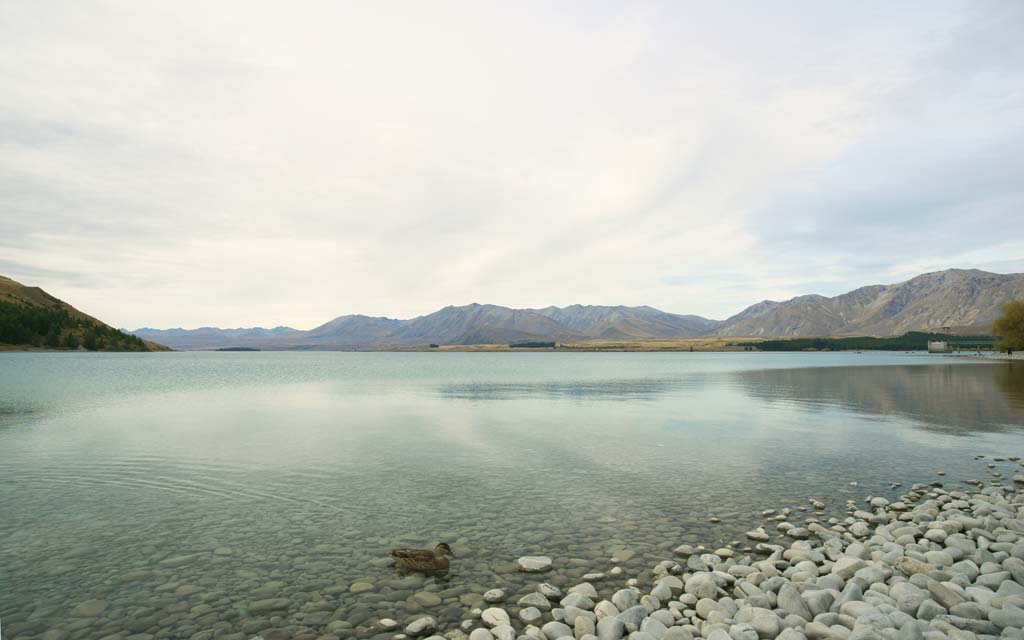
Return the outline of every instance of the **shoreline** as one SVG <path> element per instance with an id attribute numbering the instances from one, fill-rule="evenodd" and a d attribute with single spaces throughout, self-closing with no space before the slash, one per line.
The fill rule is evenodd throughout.
<path id="1" fill-rule="evenodd" d="M 947 487 L 944 482 L 916 483 L 893 500 L 867 494 L 860 505 L 849 499 L 844 506 L 846 517 L 827 516 L 825 503 L 809 497 L 807 507 L 762 511 L 763 524 L 746 532 L 746 540 L 719 548 L 685 544 L 675 547 L 670 557 L 630 578 L 618 566 L 584 575 L 583 581 L 565 590 L 543 582 L 553 560 L 544 556 L 519 558 L 518 570 L 537 575 L 537 591 L 512 599 L 500 588 L 491 589 L 457 627 L 443 630 L 432 615 L 378 619 L 374 638 L 424 637 L 428 640 L 732 640 L 973 640 L 1024 637 L 1024 476 L 1019 457 L 984 459 L 991 477 L 988 484 L 971 478 Z M 1012 463 L 1015 473 L 1008 482 L 995 463 Z"/>

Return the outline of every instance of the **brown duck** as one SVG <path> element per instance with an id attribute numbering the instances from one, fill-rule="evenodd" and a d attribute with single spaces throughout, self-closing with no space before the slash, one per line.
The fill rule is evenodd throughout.
<path id="1" fill-rule="evenodd" d="M 397 566 L 402 569 L 422 572 L 445 571 L 449 568 L 449 558 L 454 558 L 454 554 L 450 546 L 446 543 L 442 542 L 432 550 L 420 549 L 395 549 L 390 551 L 390 555 L 394 558 Z"/>

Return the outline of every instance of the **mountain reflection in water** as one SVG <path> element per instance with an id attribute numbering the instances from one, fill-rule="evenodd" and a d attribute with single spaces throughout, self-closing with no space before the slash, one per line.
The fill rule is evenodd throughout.
<path id="1" fill-rule="evenodd" d="M 868 415 L 899 415 L 914 419 L 922 429 L 953 435 L 967 435 L 974 432 L 997 432 L 1024 427 L 1024 367 L 1001 363 L 968 365 L 919 365 L 785 369 L 741 371 L 730 374 L 736 386 L 750 396 L 764 402 L 791 402 L 810 407 L 824 407 L 834 405 Z"/>

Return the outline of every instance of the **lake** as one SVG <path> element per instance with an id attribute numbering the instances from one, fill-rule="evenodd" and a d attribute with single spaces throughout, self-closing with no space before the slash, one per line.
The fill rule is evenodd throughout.
<path id="1" fill-rule="evenodd" d="M 94 638 L 241 638 L 392 637 L 374 625 L 383 616 L 404 623 L 427 612 L 449 628 L 468 615 L 486 589 L 502 587 L 511 605 L 541 579 L 565 588 L 587 574 L 622 567 L 624 576 L 594 581 L 602 593 L 644 575 L 681 543 L 748 547 L 743 532 L 762 523 L 762 509 L 807 509 L 809 497 L 826 502 L 828 516 L 844 517 L 846 500 L 897 495 L 891 483 L 989 481 L 1020 473 L 1019 462 L 991 458 L 1024 455 L 1024 367 L 965 358 L 878 353 L 262 353 L 136 354 L 0 353 L 0 613 L 5 637 Z M 402 575 L 388 564 L 392 547 L 431 547 L 441 540 L 452 544 L 457 556 L 447 576 Z M 540 577 L 515 572 L 514 560 L 529 553 L 552 556 L 555 570 Z"/>

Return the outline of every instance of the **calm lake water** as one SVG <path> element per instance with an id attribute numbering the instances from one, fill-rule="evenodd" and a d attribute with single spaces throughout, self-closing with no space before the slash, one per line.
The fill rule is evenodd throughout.
<path id="1" fill-rule="evenodd" d="M 747 546 L 741 532 L 760 524 L 762 509 L 806 506 L 809 497 L 821 498 L 841 518 L 846 500 L 893 493 L 888 483 L 992 481 L 991 457 L 1024 455 L 1024 366 L 916 354 L 736 354 L 236 353 L 90 354 L 4 353 L 0 355 L 0 609 L 5 637 L 30 637 L 54 629 L 54 638 L 190 637 L 206 629 L 231 640 L 263 632 L 265 638 L 377 636 L 380 616 L 406 621 L 427 613 L 455 625 L 492 586 L 506 589 L 510 603 L 532 589 L 538 578 L 515 573 L 510 563 L 523 554 L 552 555 L 556 569 L 542 579 L 568 587 L 586 573 L 622 566 L 627 575 L 595 583 L 605 596 L 685 542 Z M 401 576 L 387 564 L 387 549 L 398 546 L 430 547 L 444 539 L 459 554 L 448 576 Z M 1000 461 L 994 470 L 1007 477 L 1021 471 L 1018 462 Z"/>

